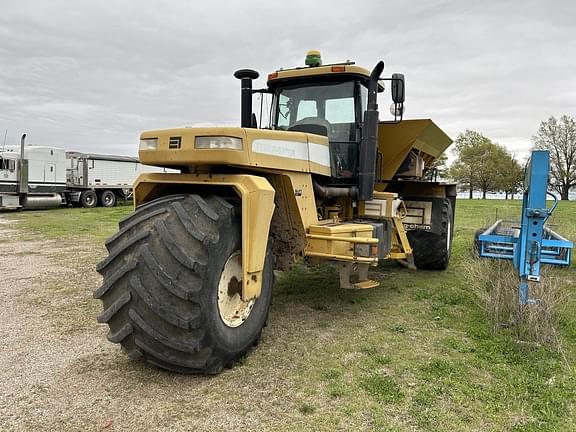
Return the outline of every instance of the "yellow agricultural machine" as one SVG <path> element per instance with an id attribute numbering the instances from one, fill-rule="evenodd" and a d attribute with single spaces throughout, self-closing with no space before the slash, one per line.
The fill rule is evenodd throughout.
<path id="1" fill-rule="evenodd" d="M 456 186 L 423 179 L 431 164 L 452 142 L 431 120 L 402 120 L 405 82 L 401 73 L 382 80 L 383 61 L 370 72 L 350 62 L 322 65 L 319 52 L 308 52 L 305 67 L 279 70 L 268 75 L 266 89 L 252 89 L 252 82 L 259 74 L 246 68 L 233 74 L 241 81 L 241 127 L 179 128 L 144 132 L 141 136 L 139 154 L 142 163 L 179 169 L 181 173 L 153 173 L 140 175 L 134 186 L 135 211 L 119 223 L 119 232 L 105 243 L 110 255 L 96 267 L 104 282 L 93 294 L 104 303 L 98 322 L 109 324 L 108 340 L 120 344 L 130 356 L 170 370 L 185 373 L 216 373 L 231 365 L 257 343 L 267 319 L 274 281 L 274 270 L 285 270 L 300 259 L 330 262 L 339 266 L 341 287 L 351 289 L 372 289 L 379 284 L 369 278 L 369 268 L 389 258 L 408 266 L 429 269 L 446 269 L 450 255 Z M 254 93 L 271 98 L 270 125 L 259 125 L 251 107 Z M 376 97 L 390 84 L 393 120 L 380 122 Z"/>

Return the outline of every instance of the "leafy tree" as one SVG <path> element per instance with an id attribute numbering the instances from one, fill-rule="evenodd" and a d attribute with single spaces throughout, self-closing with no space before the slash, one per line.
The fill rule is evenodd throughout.
<path id="1" fill-rule="evenodd" d="M 519 192 L 523 186 L 524 174 L 524 169 L 514 157 L 507 152 L 508 156 L 504 160 L 502 164 L 502 170 L 500 180 L 500 190 L 504 191 L 506 195 L 507 200 L 510 195 L 513 200 L 515 194 Z"/>
<path id="2" fill-rule="evenodd" d="M 472 199 L 474 191 L 477 187 L 475 175 L 475 168 L 476 162 L 479 156 L 478 147 L 489 142 L 488 138 L 485 137 L 479 133 L 471 130 L 467 130 L 463 133 L 459 134 L 455 141 L 453 151 L 456 154 L 457 158 L 449 169 L 449 176 L 459 183 L 463 187 L 469 189 L 469 198 Z"/>
<path id="3" fill-rule="evenodd" d="M 490 191 L 503 190 L 503 172 L 505 172 L 506 165 L 511 157 L 504 147 L 494 143 L 488 138 L 478 132 L 470 130 L 466 130 L 465 132 L 460 134 L 455 141 L 455 151 L 457 158 L 449 170 L 449 176 L 469 190 L 469 197 L 472 198 L 474 189 L 482 191 L 482 197 L 486 199 L 486 193 Z"/>
<path id="4" fill-rule="evenodd" d="M 553 115 L 546 121 L 541 122 L 537 134 L 532 137 L 532 141 L 535 149 L 546 149 L 550 151 L 551 170 L 551 185 L 561 196 L 561 200 L 568 200 L 570 189 L 576 185 L 576 123 L 574 119 L 564 114 L 558 121 Z"/>
<path id="5" fill-rule="evenodd" d="M 475 131 L 467 130 L 458 136 L 455 142 L 455 151 L 457 158 L 449 170 L 449 176 L 469 190 L 469 197 L 472 198 L 473 190 L 480 190 L 484 199 L 488 191 L 502 191 L 506 192 L 506 198 L 518 192 L 521 187 L 523 178 L 523 169 L 510 153 L 503 146 L 493 142 L 488 138 Z"/>
<path id="6" fill-rule="evenodd" d="M 479 190 L 482 192 L 482 198 L 485 199 L 487 192 L 496 192 L 504 189 L 505 184 L 506 172 L 510 164 L 511 157 L 507 150 L 501 145 L 491 142 L 481 147 L 482 153 L 477 165 L 476 176 Z"/>

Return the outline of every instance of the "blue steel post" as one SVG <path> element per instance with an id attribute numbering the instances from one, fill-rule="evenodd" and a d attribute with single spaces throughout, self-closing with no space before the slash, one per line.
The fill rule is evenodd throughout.
<path id="1" fill-rule="evenodd" d="M 525 175 L 525 189 L 522 208 L 520 237 L 515 253 L 514 265 L 518 271 L 520 279 L 520 304 L 526 304 L 535 302 L 529 297 L 528 288 L 528 281 L 540 281 L 540 261 L 541 247 L 544 231 L 544 224 L 549 215 L 546 205 L 546 199 L 548 183 L 549 163 L 549 152 L 543 150 L 533 151 Z"/>

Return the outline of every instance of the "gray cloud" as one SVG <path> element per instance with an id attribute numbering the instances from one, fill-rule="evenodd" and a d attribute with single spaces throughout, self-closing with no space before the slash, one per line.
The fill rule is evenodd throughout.
<path id="1" fill-rule="evenodd" d="M 467 128 L 478 130 L 516 152 L 525 152 L 540 122 L 551 115 L 576 114 L 576 31 L 571 21 L 576 14 L 576 5 L 571 2 L 510 1 L 478 2 L 437 1 L 367 1 L 360 4 L 348 1 L 234 2 L 147 1 L 51 2 L 21 1 L 3 3 L 0 18 L 0 130 L 8 129 L 9 143 L 15 143 L 20 133 L 29 132 L 30 142 L 79 150 L 136 154 L 138 134 L 147 129 L 199 124 L 239 124 L 239 84 L 231 75 L 239 67 L 253 67 L 262 73 L 256 85 L 264 86 L 266 74 L 280 67 L 300 65 L 307 49 L 321 49 L 325 61 L 353 60 L 369 69 L 381 57 L 387 63 L 386 73 L 403 72 L 407 78 L 407 116 L 432 118 L 452 137 Z M 387 103 L 382 103 L 382 112 L 387 111 Z"/>

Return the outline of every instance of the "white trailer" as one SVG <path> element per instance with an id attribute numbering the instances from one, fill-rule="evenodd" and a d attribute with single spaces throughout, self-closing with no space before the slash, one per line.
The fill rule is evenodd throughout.
<path id="1" fill-rule="evenodd" d="M 37 208 L 46 208 L 69 204 L 91 208 L 96 206 L 113 207 L 119 199 L 123 200 L 131 196 L 133 183 L 141 172 L 179 172 L 174 170 L 140 164 L 137 158 L 121 156 L 103 155 L 74 152 L 67 152 L 61 148 L 42 146 L 24 146 L 24 135 L 20 147 L 7 147 L 0 151 L 0 209 Z"/>
<path id="2" fill-rule="evenodd" d="M 158 167 L 142 165 L 137 158 L 124 156 L 107 155 L 73 152 L 67 152 L 66 156 L 68 160 L 67 179 L 67 198 L 70 203 L 88 208 L 98 205 L 106 207 L 113 207 L 119 199 L 126 199 L 132 194 L 132 185 L 139 174 L 143 172 L 176 172 L 178 171 Z"/>

